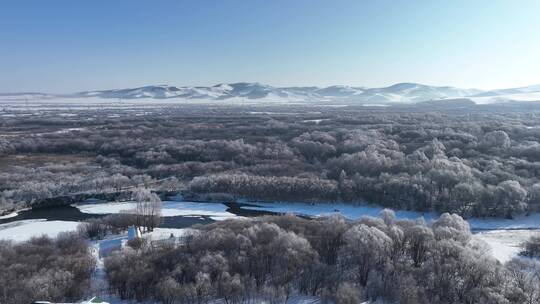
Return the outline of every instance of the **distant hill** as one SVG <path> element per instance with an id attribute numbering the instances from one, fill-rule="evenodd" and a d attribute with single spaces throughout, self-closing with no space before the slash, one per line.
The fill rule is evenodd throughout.
<path id="1" fill-rule="evenodd" d="M 0 100 L 26 100 L 30 99 L 75 98 L 79 99 L 90 98 L 131 100 L 144 99 L 157 99 L 200 100 L 221 102 L 232 101 L 247 101 L 312 102 L 338 102 L 368 104 L 405 104 L 425 102 L 439 100 L 447 100 L 451 103 L 454 99 L 467 98 L 474 103 L 488 103 L 508 101 L 529 101 L 540 100 L 540 85 L 525 87 L 485 91 L 474 89 L 465 89 L 447 86 L 433 86 L 415 83 L 399 83 L 387 87 L 373 88 L 337 85 L 325 87 L 276 87 L 258 83 L 241 82 L 229 84 L 225 83 L 212 86 L 185 86 L 179 87 L 167 85 L 155 85 L 122 89 L 87 91 L 70 94 L 20 93 L 12 93 L 0 94 Z"/>

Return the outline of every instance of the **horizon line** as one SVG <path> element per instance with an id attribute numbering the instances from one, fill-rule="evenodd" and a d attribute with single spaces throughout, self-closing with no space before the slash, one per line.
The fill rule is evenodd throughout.
<path id="1" fill-rule="evenodd" d="M 375 86 L 371 87 L 367 86 L 342 84 L 322 85 L 323 86 L 315 85 L 291 85 L 285 86 L 273 85 L 262 82 L 256 81 L 251 82 L 247 81 L 235 81 L 233 82 L 221 82 L 211 85 L 182 85 L 160 84 L 152 84 L 137 86 L 128 86 L 120 88 L 100 89 L 93 89 L 81 90 L 66 92 L 52 92 L 32 90 L 30 91 L 22 91 L 0 92 L 1 95 L 18 94 L 37 94 L 60 95 L 73 94 L 77 93 L 101 91 L 122 90 L 135 89 L 147 87 L 165 87 L 188 88 L 186 87 L 202 88 L 215 87 L 220 85 L 243 84 L 255 84 L 267 86 L 280 89 L 295 88 L 315 88 L 344 87 L 371 89 L 380 89 L 402 84 L 412 84 L 436 87 L 448 87 L 466 90 L 477 90 L 486 92 L 489 91 L 524 88 L 534 86 L 540 86 L 540 83 L 519 86 L 487 89 L 481 89 L 473 87 L 468 87 L 466 88 L 457 86 L 449 85 L 428 84 L 420 82 L 408 82 L 406 81 L 393 83 L 385 86 Z"/>

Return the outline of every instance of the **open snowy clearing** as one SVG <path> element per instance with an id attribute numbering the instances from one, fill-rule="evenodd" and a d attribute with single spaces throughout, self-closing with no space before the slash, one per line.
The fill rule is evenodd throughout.
<path id="1" fill-rule="evenodd" d="M 144 233 L 142 236 L 147 239 L 155 241 L 157 240 L 161 240 L 168 239 L 172 236 L 175 237 L 181 237 L 196 230 L 188 228 L 154 228 L 153 232 Z"/>
<path id="2" fill-rule="evenodd" d="M 203 216 L 208 217 L 214 220 L 222 220 L 236 217 L 236 215 L 226 211 L 228 207 L 223 204 L 219 203 L 178 202 L 177 201 L 162 201 L 162 216 L 166 217 L 181 216 L 193 216 L 198 217 Z M 108 214 L 119 213 L 135 209 L 137 203 L 131 202 L 111 202 L 109 203 L 73 205 L 74 207 L 78 208 L 81 212 L 91 214 Z"/>
<path id="3" fill-rule="evenodd" d="M 12 222 L 0 225 L 0 240 L 10 240 L 18 242 L 26 241 L 33 237 L 38 237 L 44 235 L 48 236 L 52 238 L 56 237 L 59 233 L 64 232 L 76 231 L 79 222 L 65 221 L 48 221 L 44 219 L 39 219 L 37 220 L 24 220 Z M 156 228 L 151 232 L 143 233 L 143 238 L 154 241 L 167 239 L 171 237 L 171 235 L 175 237 L 181 237 L 195 230 L 188 228 Z M 97 242 L 99 248 L 105 248 L 118 245 L 123 240 L 127 240 L 127 233 L 125 234 L 111 236 Z"/>
<path id="4" fill-rule="evenodd" d="M 528 102 L 533 101 L 540 101 L 540 92 L 523 92 L 525 93 L 511 94 L 507 94 L 495 96 L 475 97 L 469 97 L 472 101 L 478 104 L 488 104 L 500 102 L 517 101 L 524 101 Z"/>
<path id="5" fill-rule="evenodd" d="M 533 230 L 492 230 L 490 231 L 482 231 L 475 234 L 475 237 L 486 242 L 490 246 L 493 256 L 502 263 L 506 262 L 517 256 L 521 251 L 521 245 L 530 237 L 540 232 Z"/>
<path id="6" fill-rule="evenodd" d="M 12 240 L 17 242 L 29 240 L 31 237 L 44 235 L 55 238 L 59 233 L 69 231 L 75 231 L 79 223 L 78 222 L 64 221 L 48 221 L 44 219 L 40 219 L 36 220 L 24 220 L 12 222 L 0 225 L 0 239 Z"/>
<path id="7" fill-rule="evenodd" d="M 13 97 L 9 96 L 0 96 L 0 105 L 8 109 L 16 108 L 35 109 L 43 109 L 44 106 L 53 106 L 64 105 L 68 106 L 72 109 L 85 109 L 109 107 L 112 108 L 130 108 L 144 106 L 159 106 L 183 104 L 193 104 L 197 105 L 210 104 L 215 105 L 217 101 L 209 98 L 186 98 L 178 97 L 161 99 L 157 99 L 149 97 L 145 98 L 127 99 L 106 98 L 94 97 L 65 97 L 35 98 L 25 99 L 20 96 Z M 295 98 L 287 98 L 276 96 L 268 96 L 264 98 L 256 99 L 237 97 L 227 98 L 227 104 L 238 105 L 258 105 L 262 103 L 267 104 L 285 104 L 289 105 L 300 104 L 305 104 L 306 100 Z"/>

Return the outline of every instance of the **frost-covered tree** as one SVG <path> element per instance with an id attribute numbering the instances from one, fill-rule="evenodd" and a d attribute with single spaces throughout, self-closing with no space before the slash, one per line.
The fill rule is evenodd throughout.
<path id="1" fill-rule="evenodd" d="M 136 215 L 136 221 L 138 226 L 143 227 L 149 231 L 152 231 L 161 221 L 161 215 L 162 209 L 161 200 L 159 196 L 147 189 L 143 188 L 138 188 L 133 191 L 132 196 L 132 200 L 137 204 L 134 211 Z"/>

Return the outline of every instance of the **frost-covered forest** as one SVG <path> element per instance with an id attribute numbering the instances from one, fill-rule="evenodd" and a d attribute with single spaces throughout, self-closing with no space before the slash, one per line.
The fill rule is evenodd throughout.
<path id="1" fill-rule="evenodd" d="M 128 192 L 126 203 L 113 203 L 134 209 L 87 219 L 69 233 L 0 242 L 0 302 L 21 303 L 38 300 L 77 301 L 99 292 L 112 298 L 170 304 L 199 303 L 283 303 L 301 297 L 315 299 L 320 303 L 453 303 L 540 304 L 540 270 L 538 237 L 534 235 L 503 263 L 493 257 L 493 246 L 472 235 L 465 217 L 511 217 L 540 211 L 540 153 L 540 113 L 533 107 L 477 106 L 468 110 L 413 107 L 392 107 L 388 108 L 300 106 L 179 106 L 165 107 L 39 110 L 35 113 L 7 111 L 0 124 L 0 205 L 3 213 L 34 206 L 46 207 L 44 201 L 70 204 L 67 196 L 82 194 L 91 196 Z M 160 230 L 162 211 L 170 209 L 155 192 L 180 193 L 192 207 L 200 201 L 228 202 L 237 200 L 298 203 L 335 202 L 339 205 L 369 203 L 402 210 L 433 211 L 443 214 L 432 221 L 402 219 L 385 209 L 379 217 L 348 219 L 339 215 L 306 219 L 291 215 L 239 218 L 192 226 L 187 230 Z M 128 240 L 127 227 L 140 227 L 143 237 Z M 156 235 L 181 231 L 181 236 L 150 238 L 156 228 Z M 15 220 L 6 229 L 29 223 Z M 89 202 L 85 208 L 99 208 L 100 204 Z M 102 247 L 116 240 L 117 247 Z"/>
<path id="2" fill-rule="evenodd" d="M 3 1 L 0 10 L 0 302 L 4 304 L 540 304 L 540 55 L 540 0 L 508 1 L 284 1 L 118 1 Z"/>
<path id="3" fill-rule="evenodd" d="M 227 220 L 207 225 L 197 225 L 179 238 L 154 242 L 146 238 L 128 241 L 126 247 L 102 259 L 108 293 L 119 299 L 150 303 L 178 304 L 191 303 L 287 303 L 291 299 L 301 297 L 317 299 L 316 303 L 346 304 L 367 303 L 455 304 L 459 303 L 520 304 L 540 304 L 540 259 L 517 256 L 503 265 L 493 257 L 486 243 L 474 238 L 466 221 L 459 216 L 446 213 L 429 224 L 421 220 L 399 220 L 391 210 L 383 210 L 379 217 L 365 217 L 352 222 L 338 215 L 313 219 L 307 219 L 289 215 Z M 88 224 L 81 224 L 79 233 L 60 234 L 57 238 L 39 237 L 17 243 L 0 240 L 0 302 L 20 304 L 38 300 L 73 301 L 92 294 L 90 279 L 96 261 L 86 241 Z M 538 248 L 538 238 L 533 238 L 524 249 Z"/>
<path id="4" fill-rule="evenodd" d="M 231 199 L 242 198 L 259 200 L 369 202 L 400 209 L 459 213 L 465 217 L 476 216 L 512 217 L 517 214 L 537 211 L 540 207 L 540 119 L 536 108 L 478 106 L 465 111 L 422 107 L 393 107 L 380 109 L 350 106 L 345 108 L 312 106 L 234 107 L 182 105 L 178 107 L 160 108 L 45 111 L 4 115 L 0 124 L 0 207 L 4 212 L 34 204 L 45 198 L 83 192 L 96 193 L 121 190 L 139 185 L 149 185 L 156 181 L 163 190 L 183 190 L 195 194 L 218 193 L 227 195 Z"/>
<path id="5" fill-rule="evenodd" d="M 90 277 L 96 262 L 88 247 L 87 241 L 75 233 L 64 233 L 53 239 L 44 236 L 34 238 L 26 242 L 16 243 L 0 240 L 0 303 L 22 304 L 45 299 L 52 301 L 78 301 L 86 292 L 90 284 Z"/>
<path id="6" fill-rule="evenodd" d="M 390 210 L 384 210 L 379 218 L 364 218 L 352 223 L 339 216 L 308 220 L 290 215 L 260 218 L 253 220 L 230 220 L 204 226 L 187 237 L 181 246 L 144 247 L 138 250 L 127 250 L 104 260 L 111 288 L 124 298 L 139 300 L 158 299 L 164 303 L 207 303 L 215 299 L 223 299 L 225 303 L 285 303 L 288 298 L 299 293 L 316 296 L 330 303 L 361 303 L 367 300 L 378 300 L 382 303 L 493 303 L 540 303 L 540 261 L 516 258 L 504 266 L 493 259 L 484 244 L 473 239 L 467 223 L 457 215 L 444 214 L 428 226 L 420 221 L 398 220 Z"/>

